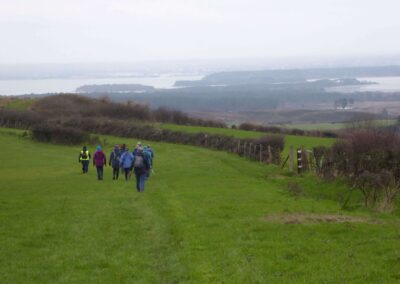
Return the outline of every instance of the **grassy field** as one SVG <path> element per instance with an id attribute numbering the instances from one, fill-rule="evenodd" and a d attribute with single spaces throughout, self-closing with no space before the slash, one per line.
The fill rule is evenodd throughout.
<path id="1" fill-rule="evenodd" d="M 19 131 L 0 129 L 0 263 L 1 283 L 10 283 L 232 283 L 392 283 L 400 281 L 400 253 L 399 246 L 400 230 L 398 214 L 378 214 L 361 209 L 357 195 L 353 197 L 348 210 L 342 210 L 338 198 L 348 189 L 340 183 L 327 183 L 310 176 L 296 177 L 271 166 L 267 167 L 230 154 L 192 147 L 158 143 L 151 143 L 156 152 L 155 173 L 146 185 L 146 191 L 142 194 L 135 192 L 133 181 L 111 181 L 111 169 L 105 168 L 105 181 L 97 181 L 92 166 L 88 175 L 81 175 L 77 157 L 80 148 L 37 143 L 21 136 Z M 107 154 L 113 143 L 124 142 L 131 146 L 137 142 L 132 139 L 107 137 Z M 296 197 L 287 188 L 288 182 L 297 183 L 303 190 L 301 195 Z M 337 222 L 341 217 L 351 218 L 344 222 Z"/>
<path id="2" fill-rule="evenodd" d="M 166 129 L 191 133 L 198 133 L 200 132 L 212 134 L 218 134 L 237 137 L 240 138 L 256 138 L 268 135 L 275 135 L 271 134 L 253 131 L 248 131 L 226 128 L 198 127 L 200 126 L 186 126 L 171 124 L 160 124 L 156 126 L 163 129 Z M 285 157 L 288 155 L 291 144 L 295 149 L 303 147 L 307 149 L 318 146 L 330 146 L 337 140 L 331 138 L 311 137 L 307 136 L 285 135 L 285 148 L 283 152 L 283 156 Z"/>
<path id="3" fill-rule="evenodd" d="M 291 128 L 295 128 L 305 130 L 338 130 L 347 128 L 352 126 L 352 123 L 317 123 L 313 124 L 309 123 L 311 124 L 292 124 L 282 125 L 282 127 Z M 374 124 L 382 126 L 388 126 L 393 125 L 397 123 L 397 121 L 393 119 L 389 119 L 387 120 L 376 120 L 375 119 Z"/>
<path id="4" fill-rule="evenodd" d="M 305 130 L 337 130 L 345 128 L 349 125 L 345 123 L 317 123 L 315 124 L 289 124 L 283 125 L 281 126 L 289 129 L 293 128 Z"/>
<path id="5" fill-rule="evenodd" d="M 28 98 L 24 98 L 24 99 L 12 97 L 7 97 L 3 96 L 2 98 L 0 95 L 0 107 L 1 107 L 18 110 L 25 110 L 32 106 L 32 105 L 35 100 L 36 99 Z"/>

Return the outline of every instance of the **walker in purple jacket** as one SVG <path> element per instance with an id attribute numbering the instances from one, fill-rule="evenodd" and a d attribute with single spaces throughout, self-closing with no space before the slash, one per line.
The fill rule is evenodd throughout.
<path id="1" fill-rule="evenodd" d="M 102 150 L 100 146 L 96 146 L 96 151 L 93 157 L 93 165 L 96 166 L 97 172 L 98 180 L 103 180 L 103 167 L 106 166 L 106 156 L 104 152 Z"/>

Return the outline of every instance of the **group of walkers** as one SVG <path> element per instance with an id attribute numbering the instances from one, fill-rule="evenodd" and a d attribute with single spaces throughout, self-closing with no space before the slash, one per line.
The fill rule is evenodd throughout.
<path id="1" fill-rule="evenodd" d="M 119 145 L 115 145 L 113 150 L 110 155 L 108 164 L 113 168 L 113 180 L 118 180 L 120 171 L 124 173 L 126 182 L 129 180 L 133 172 L 134 172 L 136 179 L 136 188 L 139 193 L 144 191 L 145 182 L 150 176 L 150 171 L 152 171 L 154 152 L 150 145 L 144 146 L 139 142 L 138 142 L 135 148 L 131 153 L 125 144 Z M 93 157 L 93 166 L 96 166 L 98 180 L 103 180 L 103 169 L 107 164 L 106 155 L 100 146 L 96 146 L 96 151 Z M 91 155 L 86 146 L 83 147 L 79 155 L 79 161 L 82 165 L 82 171 L 85 175 L 88 171 Z"/>

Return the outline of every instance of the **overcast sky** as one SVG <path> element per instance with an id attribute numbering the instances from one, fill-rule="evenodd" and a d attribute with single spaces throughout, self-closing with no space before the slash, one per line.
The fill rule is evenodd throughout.
<path id="1" fill-rule="evenodd" d="M 100 62 L 153 60 L 264 57 L 288 57 L 319 56 L 400 54 L 400 0 L 213 0 L 0 0 L 0 63 L 43 63 Z"/>

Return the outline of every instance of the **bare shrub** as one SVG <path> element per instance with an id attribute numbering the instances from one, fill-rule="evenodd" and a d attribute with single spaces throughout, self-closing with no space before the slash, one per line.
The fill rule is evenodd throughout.
<path id="1" fill-rule="evenodd" d="M 256 144 L 262 145 L 262 152 L 263 150 L 262 156 L 266 157 L 266 159 L 271 161 L 271 162 L 276 164 L 280 164 L 281 160 L 281 152 L 283 151 L 284 147 L 284 137 L 281 135 L 267 135 L 269 136 L 265 136 L 252 140 Z M 270 147 L 271 152 L 268 151 L 268 147 Z M 272 157 L 269 157 L 271 153 Z"/>
<path id="2" fill-rule="evenodd" d="M 393 175 L 390 171 L 384 170 L 379 173 L 373 173 L 366 171 L 362 173 L 356 178 L 355 183 L 355 187 L 359 189 L 362 193 L 364 198 L 364 203 L 365 207 L 375 207 L 382 211 L 392 211 L 394 207 L 394 203 L 396 198 L 400 192 L 399 184 L 396 181 Z"/>
<path id="3" fill-rule="evenodd" d="M 30 110 L 20 111 L 8 109 L 0 109 L 0 126 L 14 128 L 29 128 L 35 124 L 39 123 L 45 119 L 44 116 L 41 115 L 35 112 Z"/>
<path id="4" fill-rule="evenodd" d="M 334 144 L 332 148 L 324 150 L 323 159 L 320 166 L 322 175 L 328 178 L 338 176 L 342 176 L 346 178 L 354 188 L 358 189 L 363 195 L 365 207 L 369 207 L 374 208 L 379 207 L 383 210 L 387 211 L 392 209 L 399 191 L 400 177 L 400 152 L 399 148 L 400 142 L 400 137 L 394 128 L 382 128 L 363 122 L 363 125 L 358 124 L 354 127 L 348 129 L 344 134 L 341 140 Z"/>
<path id="5" fill-rule="evenodd" d="M 79 144 L 89 141 L 90 137 L 89 134 L 77 129 L 51 125 L 47 124 L 39 124 L 32 127 L 32 139 L 42 142 L 48 142 L 60 144 L 72 144 L 70 145 Z"/>
<path id="6" fill-rule="evenodd" d="M 98 100 L 81 96 L 69 94 L 64 94 L 45 97 L 35 102 L 32 108 L 37 112 L 46 115 L 46 117 L 106 117 L 112 119 L 121 119 L 143 121 L 150 122 L 154 121 L 167 123 L 171 123 L 183 125 L 193 125 L 219 127 L 226 127 L 225 123 L 211 120 L 205 120 L 196 118 L 192 118 L 183 112 L 162 108 L 155 110 L 150 109 L 148 105 L 138 104 L 130 101 L 125 104 L 111 102 L 109 98 L 104 96 Z"/>

